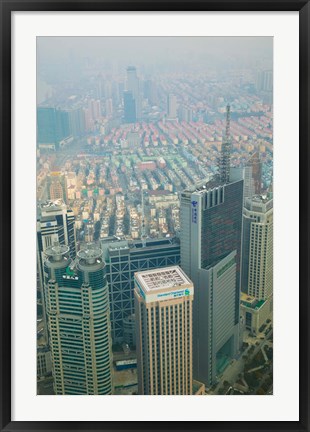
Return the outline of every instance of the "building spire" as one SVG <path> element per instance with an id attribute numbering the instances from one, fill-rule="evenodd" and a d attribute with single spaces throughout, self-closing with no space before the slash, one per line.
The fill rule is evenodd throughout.
<path id="1" fill-rule="evenodd" d="M 222 143 L 221 153 L 219 159 L 219 171 L 221 183 L 225 183 L 223 184 L 229 183 L 230 168 L 231 148 L 230 125 L 230 105 L 228 104 L 226 108 L 226 126 L 224 139 Z"/>

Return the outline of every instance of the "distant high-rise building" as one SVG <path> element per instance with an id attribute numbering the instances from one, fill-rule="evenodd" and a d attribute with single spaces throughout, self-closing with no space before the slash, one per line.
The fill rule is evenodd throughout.
<path id="1" fill-rule="evenodd" d="M 166 239 L 147 240 L 144 248 L 141 241 L 131 241 L 111 240 L 102 241 L 102 248 L 104 251 L 104 256 L 107 266 L 107 275 L 110 293 L 111 321 L 113 343 L 122 342 L 124 339 L 124 321 L 134 313 L 134 272 L 180 264 L 180 245 L 177 239 L 172 238 Z"/>
<path id="2" fill-rule="evenodd" d="M 210 386 L 214 381 L 217 374 L 221 373 L 231 358 L 236 355 L 239 348 L 240 273 L 241 232 L 242 222 L 243 188 L 243 180 L 234 180 L 230 174 L 230 183 L 223 184 L 219 176 L 215 176 L 212 180 L 195 185 L 181 193 L 180 221 L 181 225 L 180 239 L 181 243 L 181 267 L 193 282 L 195 287 L 194 311 L 193 330 L 194 328 L 193 347 L 194 378 Z"/>
<path id="3" fill-rule="evenodd" d="M 88 107 L 93 121 L 95 122 L 99 120 L 101 116 L 101 105 L 100 100 L 91 99 L 88 103 Z"/>
<path id="4" fill-rule="evenodd" d="M 67 112 L 56 108 L 48 106 L 39 106 L 37 109 L 37 141 L 39 145 L 48 145 L 53 146 L 54 149 L 58 149 L 60 141 L 66 138 L 71 135 L 70 131 L 69 118 Z"/>
<path id="5" fill-rule="evenodd" d="M 141 108 L 141 95 L 140 82 L 138 77 L 136 68 L 133 66 L 128 66 L 127 69 L 127 91 L 131 92 L 133 98 L 135 103 L 135 107 L 136 119 L 139 120 L 141 119 L 141 113 L 142 115 Z"/>
<path id="6" fill-rule="evenodd" d="M 39 144 L 53 143 L 54 145 L 58 140 L 56 124 L 56 115 L 55 108 L 51 107 L 37 107 L 37 140 Z"/>
<path id="7" fill-rule="evenodd" d="M 178 117 L 179 121 L 191 122 L 192 121 L 193 113 L 191 108 L 181 105 L 178 109 Z"/>
<path id="8" fill-rule="evenodd" d="M 84 108 L 83 111 L 84 120 L 85 124 L 85 130 L 88 131 L 92 131 L 94 128 L 94 122 L 92 118 L 92 114 L 90 109 L 88 108 Z"/>
<path id="9" fill-rule="evenodd" d="M 191 281 L 178 266 L 164 268 L 135 273 L 135 302 L 137 363 L 138 367 L 138 382 L 139 394 L 146 395 L 191 395 L 193 390 L 192 365 L 192 305 L 194 294 L 194 288 Z"/>
<path id="10" fill-rule="evenodd" d="M 127 123 L 134 123 L 137 121 L 136 110 L 136 105 L 131 91 L 125 91 L 124 94 L 124 122 Z"/>
<path id="11" fill-rule="evenodd" d="M 68 257 L 68 246 L 55 245 L 46 249 L 45 253 L 47 258 L 44 264 L 46 305 L 53 367 L 54 389 L 56 395 L 103 395 L 112 393 L 112 356 L 110 332 L 108 287 L 106 278 L 105 265 L 102 259 L 102 250 L 89 247 L 78 252 L 77 260 L 72 262 Z"/>
<path id="12" fill-rule="evenodd" d="M 175 95 L 173 94 L 169 94 L 167 98 L 167 118 L 170 119 L 176 119 L 177 117 L 177 99 Z"/>
<path id="13" fill-rule="evenodd" d="M 76 137 L 82 136 L 85 132 L 86 127 L 84 109 L 81 107 L 77 107 L 66 110 L 68 111 L 70 130 L 72 135 Z"/>

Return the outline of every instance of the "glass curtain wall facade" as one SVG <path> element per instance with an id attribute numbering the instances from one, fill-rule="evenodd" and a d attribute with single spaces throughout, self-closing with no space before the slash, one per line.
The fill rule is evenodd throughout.
<path id="1" fill-rule="evenodd" d="M 180 213 L 181 221 L 181 267 L 194 283 L 195 289 L 193 330 L 193 350 L 194 378 L 210 386 L 230 359 L 237 354 L 239 347 L 240 293 L 240 266 L 243 190 L 243 180 L 232 181 L 223 185 L 217 175 L 211 180 L 194 186 L 181 194 L 181 209 Z"/>
<path id="2" fill-rule="evenodd" d="M 102 246 L 107 266 L 107 275 L 110 293 L 111 319 L 112 335 L 113 343 L 118 343 L 123 341 L 124 325 L 124 321 L 134 313 L 134 272 L 180 264 L 180 245 L 177 238 L 170 239 L 147 240 L 145 248 L 141 242 L 113 241 L 115 242 L 102 242 Z"/>
<path id="3" fill-rule="evenodd" d="M 68 254 L 68 247 L 59 245 L 50 247 L 45 251 L 47 258 L 44 264 L 46 308 L 53 366 L 54 388 L 56 395 L 103 395 L 112 393 L 112 355 L 110 329 L 109 297 L 105 265 L 102 259 L 102 251 L 98 249 L 87 249 L 79 251 L 77 260 L 72 262 Z"/>

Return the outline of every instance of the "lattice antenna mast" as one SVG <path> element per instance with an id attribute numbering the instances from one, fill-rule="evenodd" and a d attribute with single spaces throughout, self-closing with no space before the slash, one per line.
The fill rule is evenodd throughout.
<path id="1" fill-rule="evenodd" d="M 228 104 L 226 108 L 226 126 L 224 139 L 222 144 L 221 153 L 219 160 L 219 168 L 220 178 L 221 182 L 225 184 L 229 182 L 230 172 L 231 145 L 230 128 L 230 105 Z"/>
<path id="2" fill-rule="evenodd" d="M 141 235 L 142 247 L 145 247 L 146 245 L 146 236 L 145 223 L 144 198 L 143 189 L 141 189 L 141 195 L 142 213 L 142 222 Z"/>

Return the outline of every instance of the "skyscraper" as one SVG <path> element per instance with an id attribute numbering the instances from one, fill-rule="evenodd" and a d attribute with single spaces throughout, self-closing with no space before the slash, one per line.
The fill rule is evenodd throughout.
<path id="1" fill-rule="evenodd" d="M 179 241 L 175 238 L 170 239 L 160 239 L 152 240 L 148 239 L 144 248 L 141 241 L 124 241 L 108 239 L 102 242 L 102 247 L 107 267 L 107 275 L 110 293 L 111 322 L 112 338 L 114 343 L 124 342 L 124 330 L 128 317 L 131 317 L 134 312 L 134 272 L 180 264 L 180 246 Z"/>
<path id="2" fill-rule="evenodd" d="M 212 181 L 202 183 L 182 192 L 181 197 L 180 219 L 181 223 L 181 267 L 194 283 L 195 291 L 193 330 L 193 350 L 194 378 L 210 386 L 218 373 L 220 373 L 231 358 L 236 355 L 239 347 L 239 312 L 240 290 L 240 264 L 243 188 L 243 180 L 237 180 L 227 184 L 221 184 L 220 179 L 216 176 Z"/>
<path id="3" fill-rule="evenodd" d="M 254 297 L 258 300 L 266 300 L 272 295 L 273 291 L 273 201 L 271 197 L 267 195 L 258 195 L 245 199 L 245 206 L 243 212 L 243 235 L 242 258 L 242 276 L 241 281 L 242 291 Z"/>
<path id="4" fill-rule="evenodd" d="M 194 293 L 193 284 L 178 266 L 164 268 L 135 273 L 135 305 L 137 348 L 138 382 L 139 394 L 148 395 L 191 395 L 193 387 L 192 372 L 192 304 Z"/>
<path id="5" fill-rule="evenodd" d="M 44 264 L 45 280 L 45 289 L 48 323 L 53 366 L 54 389 L 56 395 L 100 395 L 112 393 L 112 380 L 111 376 L 112 358 L 109 313 L 109 299 L 105 268 L 102 258 L 102 251 L 95 247 L 90 247 L 80 250 L 75 261 L 71 261 L 68 256 L 69 247 L 62 245 L 55 245 L 46 249 L 45 253 L 47 258 Z"/>
<path id="6" fill-rule="evenodd" d="M 243 318 L 245 326 L 252 332 L 256 334 L 260 331 L 261 327 L 266 321 L 272 317 L 273 301 L 273 201 L 271 195 L 267 194 L 265 195 L 256 195 L 251 198 L 246 198 L 243 213 L 243 231 L 242 262 L 242 271 L 241 286 L 243 292 L 241 296 L 241 315 Z"/>
<path id="7" fill-rule="evenodd" d="M 62 200 L 56 200 L 54 201 L 47 201 L 41 204 L 38 210 L 37 226 L 38 246 L 38 251 L 44 252 L 46 248 L 53 245 L 55 241 L 61 244 L 69 246 L 70 250 L 70 255 L 73 259 L 76 254 L 75 222 L 73 210 L 69 208 Z"/>
<path id="8" fill-rule="evenodd" d="M 219 160 L 219 174 L 214 176 L 211 180 L 201 182 L 181 193 L 180 221 L 181 225 L 181 267 L 194 283 L 195 289 L 194 312 L 194 349 L 193 354 L 194 378 L 209 386 L 214 382 L 216 375 L 222 372 L 231 358 L 237 354 L 239 347 L 240 293 L 240 267 L 243 191 L 243 181 L 240 177 L 239 172 L 230 168 L 231 141 L 230 136 L 230 109 L 227 105 L 226 129 Z"/>
<path id="9" fill-rule="evenodd" d="M 138 77 L 136 68 L 133 66 L 128 66 L 127 69 L 127 91 L 131 92 L 135 105 L 135 111 L 137 120 L 141 120 L 141 95 L 140 82 Z"/>
<path id="10" fill-rule="evenodd" d="M 86 129 L 85 110 L 81 107 L 77 106 L 71 108 L 67 110 L 69 119 L 69 123 L 71 134 L 76 137 L 78 137 L 84 134 Z"/>
<path id="11" fill-rule="evenodd" d="M 177 117 L 177 100 L 175 95 L 173 94 L 169 94 L 167 98 L 167 118 L 170 119 L 176 119 Z"/>
<path id="12" fill-rule="evenodd" d="M 136 106 L 135 101 L 133 97 L 133 95 L 131 91 L 125 91 L 124 94 L 124 122 L 127 123 L 135 123 L 137 119 L 136 112 Z"/>
<path id="13" fill-rule="evenodd" d="M 53 145 L 55 149 L 57 149 L 60 141 L 67 137 L 71 135 L 70 130 L 68 112 L 48 106 L 41 106 L 37 108 L 37 141 L 39 145 Z"/>
<path id="14" fill-rule="evenodd" d="M 92 118 L 92 119 L 94 122 L 100 119 L 101 117 L 101 105 L 100 100 L 96 100 L 92 99 L 88 101 L 88 107 L 90 111 Z"/>
<path id="15" fill-rule="evenodd" d="M 44 324 L 44 335 L 47 343 L 48 341 L 48 337 L 46 313 L 45 309 L 44 280 L 43 271 L 44 253 L 46 249 L 56 243 L 69 246 L 71 258 L 75 258 L 76 252 L 75 223 L 75 218 L 72 209 L 68 208 L 60 199 L 56 201 L 49 201 L 42 203 L 38 210 L 37 227 L 37 260 L 40 290 L 42 305 L 42 312 Z"/>

